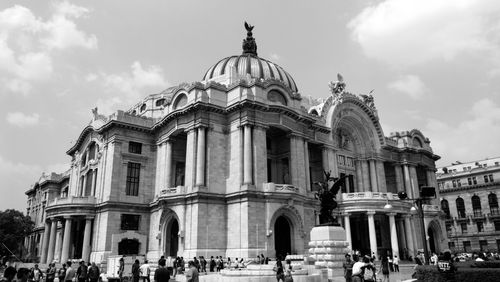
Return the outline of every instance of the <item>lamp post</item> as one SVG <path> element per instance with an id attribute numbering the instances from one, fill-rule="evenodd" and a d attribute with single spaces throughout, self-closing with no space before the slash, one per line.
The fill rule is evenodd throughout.
<path id="1" fill-rule="evenodd" d="M 422 186 L 420 189 L 420 197 L 412 199 L 413 198 L 408 198 L 407 193 L 403 191 L 398 192 L 398 197 L 402 200 L 412 200 L 417 206 L 420 220 L 421 228 L 421 236 L 423 244 L 424 254 L 424 264 L 429 265 L 429 251 L 427 245 L 427 241 L 425 227 L 424 215 L 423 204 L 424 200 L 435 198 L 436 194 L 435 193 L 435 187 Z M 411 208 L 414 210 L 414 207 Z"/>

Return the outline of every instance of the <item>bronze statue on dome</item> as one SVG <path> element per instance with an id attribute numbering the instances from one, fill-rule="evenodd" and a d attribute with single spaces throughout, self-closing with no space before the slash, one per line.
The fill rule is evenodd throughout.
<path id="1" fill-rule="evenodd" d="M 344 180 L 347 176 L 336 178 L 331 176 L 331 172 L 324 171 L 325 181 L 321 182 L 315 182 L 314 184 L 318 185 L 320 188 L 315 194 L 316 199 L 319 199 L 320 203 L 320 216 L 319 214 L 320 225 L 340 226 L 339 224 L 333 216 L 332 214 L 333 210 L 337 208 L 338 205 L 335 199 L 338 192 L 342 187 Z"/>
<path id="2" fill-rule="evenodd" d="M 246 39 L 243 40 L 242 46 L 243 50 L 243 54 L 252 54 L 257 56 L 257 46 L 254 38 L 253 37 L 252 31 L 254 27 L 246 22 L 245 22 L 244 26 L 247 31 L 247 35 Z"/>

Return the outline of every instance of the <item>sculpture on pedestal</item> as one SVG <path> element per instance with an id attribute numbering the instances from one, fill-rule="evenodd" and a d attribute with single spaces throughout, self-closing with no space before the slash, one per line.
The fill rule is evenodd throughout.
<path id="1" fill-rule="evenodd" d="M 321 182 L 315 182 L 314 184 L 318 185 L 321 188 L 315 193 L 315 197 L 320 200 L 320 216 L 319 214 L 320 225 L 339 226 L 338 222 L 335 219 L 332 214 L 333 210 L 337 208 L 338 205 L 335 199 L 338 192 L 341 188 L 344 183 L 344 179 L 348 176 L 337 178 L 331 176 L 331 172 L 324 171 L 325 181 Z"/>

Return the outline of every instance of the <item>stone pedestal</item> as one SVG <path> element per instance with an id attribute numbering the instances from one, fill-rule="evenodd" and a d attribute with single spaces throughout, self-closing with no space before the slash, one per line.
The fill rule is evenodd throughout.
<path id="1" fill-rule="evenodd" d="M 309 243 L 309 258 L 313 260 L 316 267 L 319 268 L 327 268 L 329 277 L 343 276 L 343 271 L 342 264 L 345 259 L 345 255 L 349 250 L 349 244 L 346 240 L 346 232 L 341 226 L 317 226 L 311 229 L 310 236 L 311 240 Z"/>

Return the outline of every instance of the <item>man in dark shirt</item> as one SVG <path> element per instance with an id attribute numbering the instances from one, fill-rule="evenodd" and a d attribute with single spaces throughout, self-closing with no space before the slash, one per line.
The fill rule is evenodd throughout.
<path id="1" fill-rule="evenodd" d="M 133 282 L 139 282 L 140 272 L 140 264 L 138 259 L 137 258 L 132 266 L 132 272 Z"/>
<path id="2" fill-rule="evenodd" d="M 159 262 L 159 266 L 156 270 L 154 276 L 154 281 L 157 282 L 168 282 L 170 278 L 170 274 L 167 268 L 165 267 L 166 261 L 165 259 L 160 259 Z"/>

